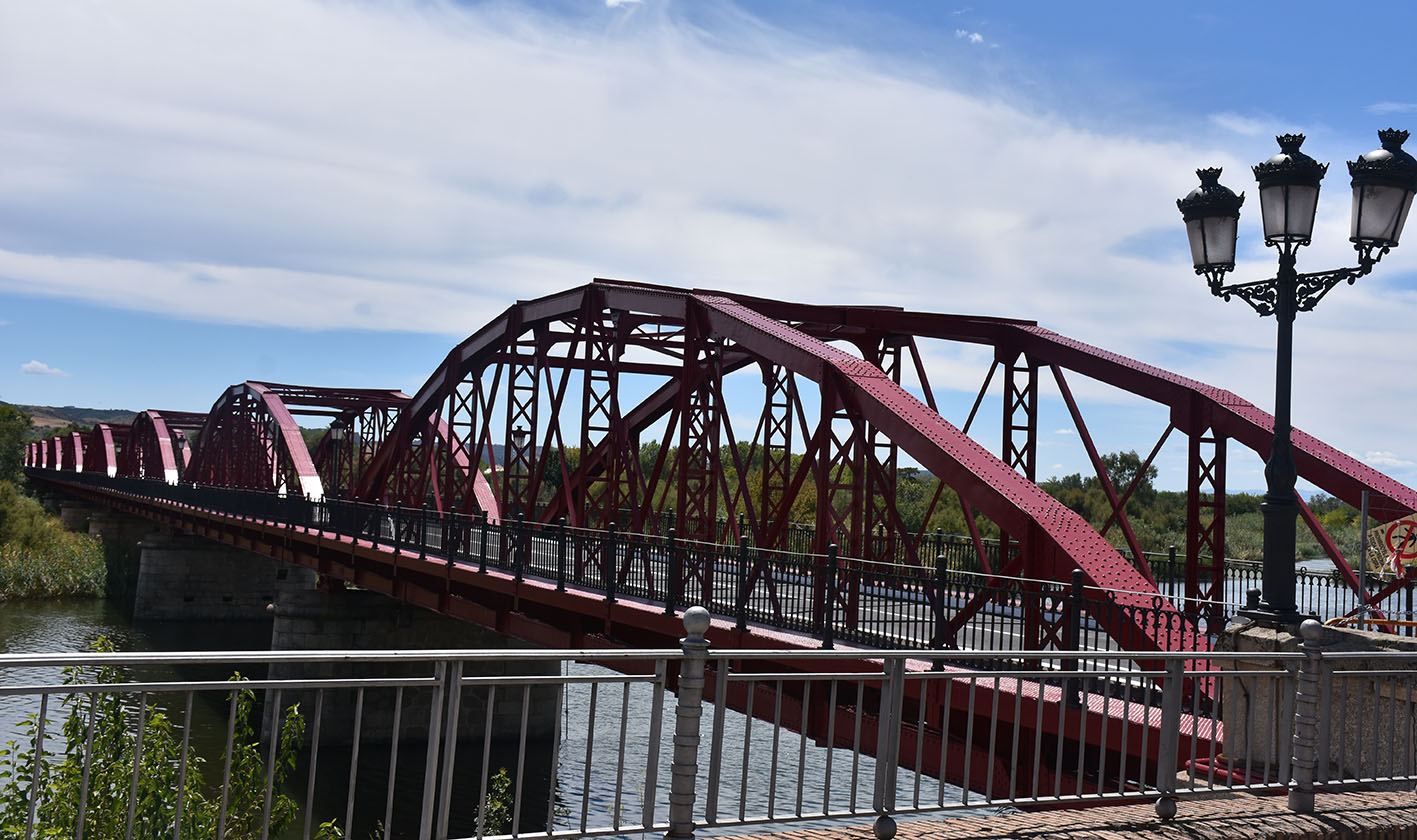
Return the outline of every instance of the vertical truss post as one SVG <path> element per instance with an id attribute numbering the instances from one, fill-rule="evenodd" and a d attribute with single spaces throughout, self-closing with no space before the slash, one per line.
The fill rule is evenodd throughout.
<path id="1" fill-rule="evenodd" d="M 1224 619 L 1222 601 L 1224 576 L 1226 496 L 1225 483 L 1226 439 L 1207 426 L 1188 435 L 1188 474 L 1185 585 L 1186 612 L 1195 615 L 1204 615 L 1213 628 Z"/>
<path id="2" fill-rule="evenodd" d="M 626 492 L 629 468 L 626 431 L 619 408 L 619 364 L 623 348 L 620 321 L 623 315 L 616 311 L 608 312 L 589 295 L 582 316 L 582 328 L 585 334 L 586 365 L 583 382 L 584 389 L 582 409 L 582 458 L 588 457 L 597 445 L 605 447 L 601 470 L 589 472 L 585 477 L 583 502 L 586 526 L 594 528 L 604 528 L 619 521 L 619 511 L 623 504 L 633 505 L 632 495 Z"/>
<path id="3" fill-rule="evenodd" d="M 865 517 L 864 527 L 866 538 L 861 557 L 868 561 L 892 563 L 898 561 L 896 546 L 899 536 L 894 525 L 899 516 L 893 516 L 897 495 L 897 477 L 898 447 L 892 440 L 873 426 L 868 424 L 864 428 L 865 493 L 862 506 Z M 909 336 L 891 335 L 880 340 L 871 360 L 897 385 L 901 379 L 901 350 L 909 341 Z"/>
<path id="4" fill-rule="evenodd" d="M 682 539 L 713 541 L 717 534 L 719 472 L 721 468 L 719 455 L 722 363 L 721 346 L 711 339 L 692 311 L 685 330 L 683 383 L 679 398 L 679 438 L 674 471 L 677 485 L 674 511 L 678 537 Z M 713 603 L 713 561 L 707 552 L 682 549 L 681 591 L 686 602 L 696 600 L 703 604 Z"/>
<path id="5" fill-rule="evenodd" d="M 861 443 L 862 424 L 845 403 L 841 389 L 829 379 L 822 384 L 820 420 L 817 431 L 817 542 L 844 547 L 847 558 L 837 579 L 836 596 L 843 626 L 851 630 L 857 629 L 863 535 L 864 460 Z"/>
<path id="6" fill-rule="evenodd" d="M 511 347 L 512 357 L 507 364 L 506 426 L 504 430 L 504 449 L 505 455 L 503 490 L 504 511 L 510 514 L 535 515 L 535 502 L 532 475 L 535 462 L 539 397 L 539 370 L 535 360 L 539 358 L 539 345 L 534 332 L 516 338 Z M 524 434 L 515 434 L 519 428 Z"/>
<path id="7" fill-rule="evenodd" d="M 1020 472 L 1031 481 L 1036 481 L 1037 419 L 1038 399 L 1038 364 L 1023 354 L 1017 353 L 1001 360 L 1004 371 L 1004 394 L 1002 440 L 1004 462 L 1011 468 Z"/>
<path id="8" fill-rule="evenodd" d="M 758 537 L 760 547 L 778 550 L 783 549 L 790 517 L 789 513 L 792 502 L 788 493 L 792 478 L 791 451 L 793 432 L 793 410 L 796 400 L 795 381 L 791 372 L 781 365 L 763 360 L 761 364 L 765 395 L 762 419 L 762 472 Z"/>
<path id="9" fill-rule="evenodd" d="M 1030 481 L 1036 481 L 1038 382 L 1038 367 L 1036 362 L 1025 354 L 1000 348 L 998 360 L 1003 370 L 1002 459 L 1006 465 L 1022 474 Z M 1038 583 L 1024 583 L 1021 587 L 1024 598 L 1024 648 L 1032 650 L 1041 650 L 1049 634 L 1041 607 L 1042 593 Z M 1011 535 L 1001 530 L 999 544 L 1000 566 L 1006 566 L 1016 551 L 1022 558 L 1026 577 L 1035 578 L 1031 551 L 1037 548 L 1037 541 L 1028 539 L 1026 535 Z"/>

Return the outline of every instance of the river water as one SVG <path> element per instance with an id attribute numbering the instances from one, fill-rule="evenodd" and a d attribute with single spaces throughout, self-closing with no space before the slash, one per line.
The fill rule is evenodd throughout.
<path id="1" fill-rule="evenodd" d="M 594 741 L 588 753 L 590 686 L 582 682 L 567 689 L 562 706 L 562 736 L 558 744 L 529 745 L 524 796 L 532 821 L 543 820 L 549 802 L 558 828 L 572 828 L 586 812 L 593 827 L 617 809 L 631 823 L 639 821 L 644 796 L 643 771 L 654 699 L 650 685 L 602 684 L 598 691 Z M 874 760 L 860 756 L 854 792 L 850 784 L 851 751 L 820 748 L 785 730 L 775 745 L 771 725 L 757 720 L 750 725 L 745 716 L 729 712 L 724 721 L 719 813 L 725 818 L 766 813 L 791 814 L 798 806 L 799 787 L 804 812 L 822 809 L 826 761 L 832 760 L 831 809 L 845 809 L 854 798 L 859 808 L 870 808 Z M 105 601 L 6 602 L 0 610 L 0 653 L 83 651 L 101 636 L 123 651 L 204 650 L 268 650 L 270 623 L 133 623 Z M 374 745 L 361 751 L 353 837 L 365 838 L 384 812 L 389 750 Z M 423 748 L 409 744 L 399 755 L 395 836 L 415 836 L 411 817 L 417 815 Z M 218 768 L 226 723 L 225 702 L 194 703 L 192 723 L 193 750 L 205 756 L 209 768 Z M 321 748 L 320 767 L 341 768 L 337 774 L 319 773 L 314 811 L 322 818 L 345 813 L 347 750 Z M 470 818 L 480 775 L 481 743 L 459 745 L 453 819 L 471 834 Z M 666 692 L 663 698 L 659 780 L 655 794 L 657 820 L 666 815 L 675 698 Z M 33 696 L 0 695 L 0 743 L 23 740 L 22 719 L 38 710 Z M 54 667 L 0 670 L 0 686 L 52 684 L 63 677 Z M 226 673 L 194 674 L 188 669 L 144 668 L 143 679 L 225 679 Z M 491 766 L 508 766 L 515 776 L 516 746 L 496 743 Z M 902 769 L 898 779 L 897 801 L 907 805 L 915 794 L 915 775 Z M 610 671 L 574 662 L 562 667 L 569 676 L 611 676 Z M 708 766 L 707 751 L 712 715 L 708 708 L 704 718 L 705 754 L 700 759 L 701 792 Z M 934 802 L 940 793 L 935 779 L 920 779 L 921 801 Z M 305 781 L 297 779 L 287 792 L 303 802 Z M 945 785 L 944 801 L 958 801 L 960 789 Z M 619 749 L 622 732 L 628 761 L 622 775 Z M 553 747 L 557 770 L 554 791 L 549 781 Z M 742 834 L 741 828 L 712 830 L 700 834 Z M 300 837 L 300 819 L 282 837 Z M 58 720 L 65 712 L 51 707 L 48 718 Z M 742 744 L 747 739 L 753 746 L 745 757 Z"/>

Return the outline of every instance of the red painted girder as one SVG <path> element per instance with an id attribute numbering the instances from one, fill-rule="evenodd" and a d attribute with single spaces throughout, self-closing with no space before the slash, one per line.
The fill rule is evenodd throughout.
<path id="1" fill-rule="evenodd" d="M 715 293 L 746 304 L 770 317 L 801 322 L 801 330 L 815 335 L 839 326 L 880 329 L 922 337 L 1005 346 L 1028 353 L 1043 364 L 1057 364 L 1135 394 L 1171 406 L 1174 415 L 1183 415 L 1196 403 L 1214 422 L 1217 432 L 1237 440 L 1267 458 L 1273 432 L 1273 417 L 1231 392 L 1068 338 L 1029 321 L 944 314 L 869 307 L 824 307 L 776 301 L 729 293 Z M 1362 489 L 1370 490 L 1370 510 L 1384 522 L 1417 511 L 1417 492 L 1296 428 L 1293 437 L 1294 455 L 1300 476 L 1350 505 L 1360 505 Z M 1183 431 L 1191 432 L 1185 416 L 1172 416 Z"/>
<path id="2" fill-rule="evenodd" d="M 1155 588 L 1082 518 L 1004 464 L 885 375 L 878 367 L 723 296 L 693 293 L 713 332 L 736 342 L 759 357 L 771 359 L 820 384 L 834 378 L 852 395 L 865 419 L 884 432 L 922 466 L 952 486 L 1006 531 L 1021 534 L 1035 528 L 1047 547 L 1060 579 L 1068 560 L 1082 570 L 1094 585 L 1110 590 L 1119 604 L 1140 608 L 1151 607 Z M 683 303 L 664 290 L 614 286 L 606 289 L 606 304 L 616 308 L 672 312 Z M 1132 649 L 1159 649 L 1144 622 L 1127 622 L 1128 626 L 1108 627 L 1113 639 Z M 1205 639 L 1187 629 L 1185 642 L 1193 650 L 1207 650 Z M 1176 626 L 1185 626 L 1178 612 L 1172 619 Z M 1162 611 L 1174 612 L 1167 604 Z"/>
<path id="3" fill-rule="evenodd" d="M 1042 359 L 1051 360 L 1112 385 L 1181 409 L 1189 399 L 1198 398 L 1211 418 L 1217 432 L 1242 443 L 1267 458 L 1273 434 L 1273 416 L 1231 392 L 1124 357 L 1036 326 L 1010 329 L 1021 349 Z M 1296 428 L 1293 434 L 1294 459 L 1300 476 L 1351 505 L 1360 505 L 1362 489 L 1370 490 L 1370 511 L 1383 522 L 1417 511 L 1417 490 L 1408 487 Z"/>

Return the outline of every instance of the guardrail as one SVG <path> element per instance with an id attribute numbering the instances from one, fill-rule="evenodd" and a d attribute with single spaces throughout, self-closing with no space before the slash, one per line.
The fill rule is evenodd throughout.
<path id="1" fill-rule="evenodd" d="M 965 652 L 972 665 L 932 670 L 929 651 L 860 652 L 710 650 L 707 612 L 690 608 L 680 650 L 0 654 L 0 691 L 9 727 L 29 709 L 28 723 L 0 759 L 0 824 L 9 836 L 252 838 L 297 831 L 301 837 L 586 837 L 658 832 L 683 840 L 705 830 L 735 830 L 807 820 L 874 817 L 877 837 L 890 838 L 898 815 L 1152 799 L 1162 820 L 1174 815 L 1177 801 L 1219 790 L 1289 792 L 1292 809 L 1312 808 L 1313 790 L 1414 781 L 1412 693 L 1417 654 L 1324 654 L 1316 625 L 1305 627 L 1302 652 L 1265 654 L 1268 667 L 1245 663 L 1254 654 L 1210 654 L 1199 664 L 1180 654 L 1145 654 L 1153 667 L 1126 675 L 1072 667 L 1064 660 L 1001 672 L 978 666 L 1003 652 Z M 1141 654 L 1115 651 L 1097 659 L 1134 660 Z M 235 669 L 256 678 L 237 683 L 223 678 Z M 1210 702 L 1202 700 L 1201 680 L 1211 681 Z M 962 788 L 939 779 L 973 780 Z"/>
<path id="2" fill-rule="evenodd" d="M 666 535 L 600 531 L 514 519 L 496 522 L 481 514 L 474 516 L 336 499 L 316 501 L 269 493 L 84 474 L 61 474 L 48 478 L 354 538 L 397 552 L 413 552 L 484 570 L 495 567 L 520 579 L 529 575 L 566 586 L 599 590 L 610 602 L 627 595 L 663 603 L 666 614 L 693 603 L 745 626 L 748 621 L 814 634 L 829 648 L 839 640 L 885 648 L 1079 650 L 1114 648 L 1102 626 L 1143 626 L 1160 644 L 1179 643 L 1189 632 L 1213 635 L 1221 628 L 1209 616 L 1228 612 L 1229 606 L 1152 594 L 1143 602 L 1118 603 L 1115 591 L 1084 584 L 1078 574 L 1068 583 L 991 575 L 954 569 L 944 554 L 925 566 L 876 562 L 838 556 L 833 545 L 825 555 L 773 551 L 752 546 L 745 536 L 736 546 L 679 539 L 672 528 Z"/>

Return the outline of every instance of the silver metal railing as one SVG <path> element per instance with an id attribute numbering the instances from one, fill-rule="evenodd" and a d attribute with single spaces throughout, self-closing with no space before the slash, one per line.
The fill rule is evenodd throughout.
<path id="1" fill-rule="evenodd" d="M 684 615 L 687 633 L 680 650 L 163 653 L 0 655 L 0 738 L 14 742 L 0 757 L 0 834 L 27 838 L 57 834 L 79 838 L 591 837 L 665 832 L 671 840 L 813 819 L 873 818 L 878 837 L 892 836 L 895 816 L 1153 798 L 1162 819 L 1174 815 L 1177 801 L 1216 790 L 1289 791 L 1291 808 L 1311 808 L 1314 789 L 1406 784 L 1417 778 L 1416 653 L 1324 653 L 1317 625 L 1306 627 L 1302 650 L 1285 653 L 1094 653 L 1096 659 L 1143 660 L 1138 670 L 1077 667 L 1061 652 L 1043 653 L 1037 667 L 998 670 L 999 651 L 955 651 L 949 668 L 931 660 L 939 651 L 711 650 L 708 613 L 696 607 Z M 252 679 L 231 683 L 233 670 Z"/>

